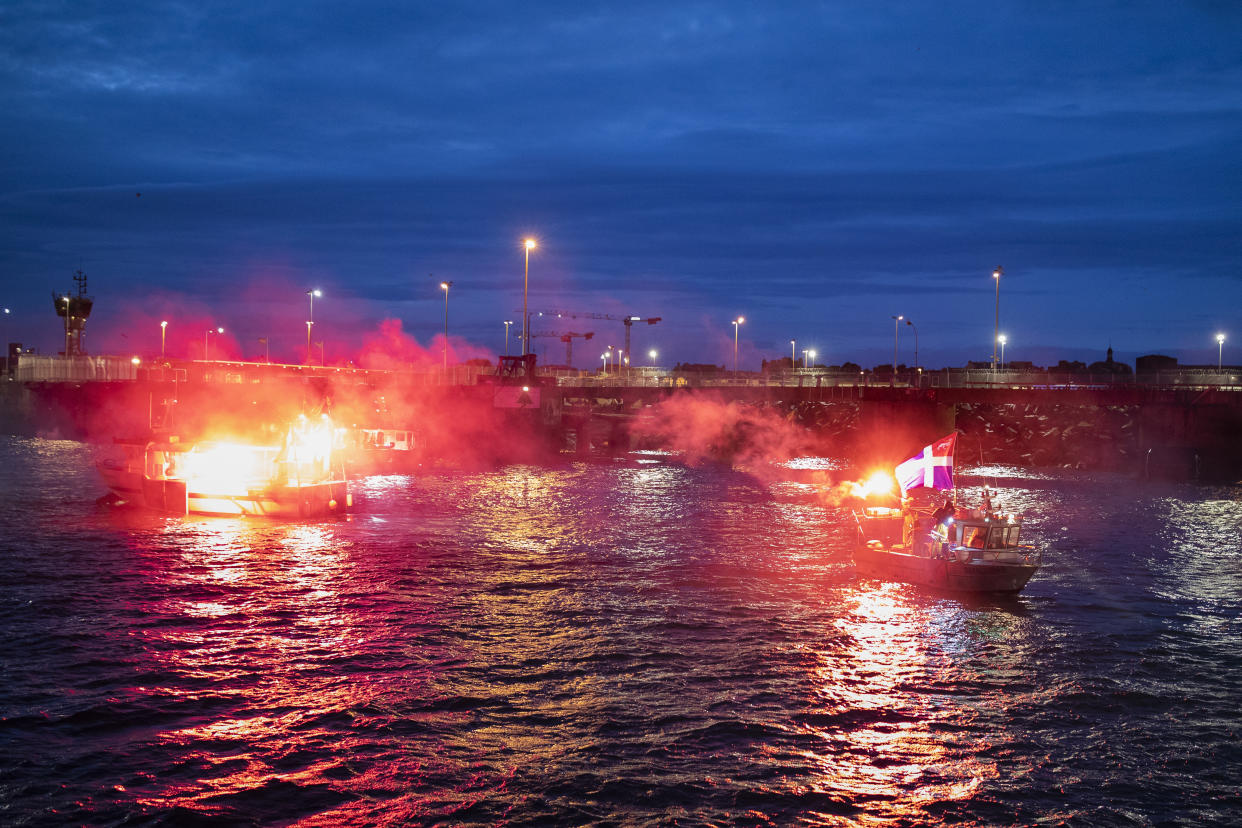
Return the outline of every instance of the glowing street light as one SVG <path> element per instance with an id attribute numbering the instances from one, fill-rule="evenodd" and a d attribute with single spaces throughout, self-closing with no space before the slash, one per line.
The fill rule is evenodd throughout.
<path id="1" fill-rule="evenodd" d="M 527 304 L 529 277 L 529 255 L 531 250 L 536 248 L 537 244 L 533 238 L 524 239 L 525 257 L 524 286 L 523 289 L 523 310 L 522 331 L 523 355 L 529 353 L 529 341 L 530 337 L 529 324 L 529 318 L 527 308 Z"/>
<path id="2" fill-rule="evenodd" d="M 814 363 L 817 353 L 814 349 L 810 349 L 805 352 L 806 356 L 804 358 L 804 367 L 809 370 L 809 365 Z"/>
<path id="3" fill-rule="evenodd" d="M 1004 356 L 1004 351 L 1007 340 L 1007 335 L 1003 334 L 998 334 L 997 339 L 1000 346 L 1000 370 L 1004 371 L 1004 365 L 1005 361 Z"/>
<path id="4" fill-rule="evenodd" d="M 5 356 L 4 354 L 5 361 L 4 365 L 5 365 L 4 375 L 6 379 L 9 374 L 9 349 L 6 342 L 5 347 Z M 2 309 L 5 317 L 10 316 L 10 309 L 6 307 Z"/>
<path id="5" fill-rule="evenodd" d="M 161 329 L 161 360 L 165 360 L 166 329 L 168 325 L 168 321 L 163 321 L 160 323 Z"/>
<path id="6" fill-rule="evenodd" d="M 1226 339 L 1226 335 L 1223 333 L 1216 333 L 1216 340 L 1218 343 L 1218 372 L 1222 370 L 1223 356 L 1223 344 Z"/>
<path id="7" fill-rule="evenodd" d="M 308 363 L 311 357 L 312 347 L 313 311 L 313 303 L 315 298 L 322 296 L 321 289 L 307 289 L 306 294 L 309 300 L 309 315 L 307 323 L 307 357 Z"/>
<path id="8" fill-rule="evenodd" d="M 992 275 L 995 281 L 996 285 L 995 323 L 994 324 L 994 345 L 992 361 L 992 368 L 996 371 L 997 363 L 997 345 L 999 341 L 999 287 L 1000 279 L 1003 274 L 1003 268 L 999 266 L 994 270 Z"/>
<path id="9" fill-rule="evenodd" d="M 891 317 L 894 321 L 894 350 L 892 368 L 893 381 L 895 381 L 897 371 L 898 339 L 899 323 L 904 319 L 904 315 L 895 315 Z"/>
<path id="10" fill-rule="evenodd" d="M 509 338 L 510 340 L 510 326 L 514 323 L 510 319 L 503 322 L 505 329 L 505 354 L 507 357 L 510 353 Z"/>
<path id="11" fill-rule="evenodd" d="M 796 369 L 796 341 L 793 339 L 790 340 L 791 348 L 791 371 Z"/>
<path id="12" fill-rule="evenodd" d="M 206 329 L 204 336 L 204 360 L 209 360 L 209 342 L 208 338 L 211 333 L 221 334 L 225 331 L 223 327 L 217 327 L 214 331 L 211 329 Z"/>
<path id="13" fill-rule="evenodd" d="M 733 359 L 733 371 L 736 375 L 738 368 L 738 334 L 740 325 L 745 322 L 745 318 L 743 316 L 739 316 L 734 320 L 731 321 L 734 328 L 735 337 Z"/>
<path id="14" fill-rule="evenodd" d="M 648 356 L 653 366 L 655 363 L 655 361 L 658 357 L 658 353 L 656 349 L 650 349 L 648 352 Z"/>
<path id="15" fill-rule="evenodd" d="M 606 352 L 601 354 L 602 366 L 602 373 L 607 373 L 608 361 L 610 356 L 610 352 Z"/>
<path id="16" fill-rule="evenodd" d="M 453 284 L 453 281 L 442 281 L 439 286 L 444 292 L 445 299 L 444 314 L 444 331 L 443 354 L 443 365 L 446 376 L 448 367 L 447 356 L 448 332 L 448 307 L 449 291 Z"/>

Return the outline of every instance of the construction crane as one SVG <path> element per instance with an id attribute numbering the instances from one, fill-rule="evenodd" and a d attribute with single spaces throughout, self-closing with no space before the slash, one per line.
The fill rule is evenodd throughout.
<path id="1" fill-rule="evenodd" d="M 635 322 L 644 322 L 649 325 L 653 325 L 662 321 L 662 317 L 652 317 L 646 318 L 634 315 L 628 316 L 583 312 L 553 310 L 537 312 L 540 316 L 552 316 L 566 318 L 582 318 L 621 321 L 625 327 L 625 334 L 623 358 L 628 359 L 631 354 L 630 346 L 631 342 L 631 329 Z"/>
<path id="2" fill-rule="evenodd" d="M 572 343 L 575 338 L 581 338 L 588 341 L 593 338 L 594 332 L 581 333 L 575 332 L 542 331 L 530 334 L 530 338 L 545 338 L 556 337 L 566 344 L 565 366 L 572 367 Z"/>

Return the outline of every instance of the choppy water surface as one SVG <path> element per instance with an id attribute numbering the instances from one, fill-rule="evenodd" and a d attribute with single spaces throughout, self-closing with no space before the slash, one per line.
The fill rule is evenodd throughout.
<path id="1" fill-rule="evenodd" d="M 665 823 L 874 825 L 1047 823 L 1085 825 L 1232 824 L 1242 817 L 1242 506 L 1239 491 L 993 467 L 971 471 L 1006 486 L 1006 504 L 1029 515 L 1032 541 L 1049 543 L 1046 567 L 1016 601 L 963 601 L 854 577 L 850 516 L 791 468 L 788 480 L 765 483 L 733 470 L 630 461 L 369 479 L 353 519 L 303 524 L 161 517 L 101 507 L 87 446 L 3 437 L 0 441 L 0 584 L 0 823 L 13 824 L 205 822 L 316 825 Z"/>

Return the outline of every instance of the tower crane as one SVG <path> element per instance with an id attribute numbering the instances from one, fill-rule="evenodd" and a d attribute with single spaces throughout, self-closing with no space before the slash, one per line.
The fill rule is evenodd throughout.
<path id="1" fill-rule="evenodd" d="M 630 346 L 631 342 L 631 330 L 635 322 L 644 322 L 649 325 L 653 325 L 662 321 L 662 317 L 651 317 L 645 318 L 637 315 L 623 316 L 597 313 L 553 310 L 538 312 L 540 316 L 552 316 L 564 318 L 579 318 L 621 321 L 625 328 L 624 352 L 623 356 L 628 358 L 631 354 Z"/>
<path id="2" fill-rule="evenodd" d="M 530 338 L 545 338 L 556 337 L 566 344 L 566 348 L 565 365 L 572 367 L 572 343 L 575 338 L 581 338 L 588 341 L 593 338 L 594 332 L 581 333 L 577 332 L 541 331 L 530 334 Z"/>

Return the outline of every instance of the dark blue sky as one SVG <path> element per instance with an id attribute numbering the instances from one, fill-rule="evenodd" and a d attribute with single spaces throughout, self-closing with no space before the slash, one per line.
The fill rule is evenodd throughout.
<path id="1" fill-rule="evenodd" d="M 249 351 L 267 334 L 275 354 L 304 348 L 305 288 L 321 286 L 316 328 L 342 353 L 391 316 L 424 343 L 442 326 L 441 279 L 452 279 L 451 331 L 483 349 L 503 349 L 503 320 L 519 317 L 524 235 L 541 240 L 531 262 L 531 306 L 663 317 L 661 325 L 637 330 L 636 346 L 660 348 L 663 362 L 731 360 L 733 316 L 744 313 L 743 364 L 789 354 L 789 338 L 818 349 L 822 362 L 891 360 L 894 313 L 918 324 L 921 363 L 935 366 L 991 357 L 994 266 L 1004 265 L 1000 319 L 1010 359 L 1099 359 L 1110 342 L 1121 358 L 1162 351 L 1188 362 L 1216 361 L 1215 332 L 1228 332 L 1225 360 L 1242 339 L 1242 5 L 1234 2 L 1059 2 L 753 4 L 455 2 L 446 4 L 13 2 L 0 6 L 2 303 L 14 310 L 0 333 L 54 352 L 61 342 L 49 297 L 83 267 L 98 305 L 86 339 L 93 352 L 159 349 L 157 319 L 167 314 L 195 330 L 216 319 Z M 619 323 L 578 321 L 570 326 L 619 345 Z M 900 360 L 911 363 L 913 340 L 903 326 Z M 577 347 L 579 365 L 591 365 L 599 346 Z M 548 361 L 560 361 L 561 345 L 547 341 Z"/>

